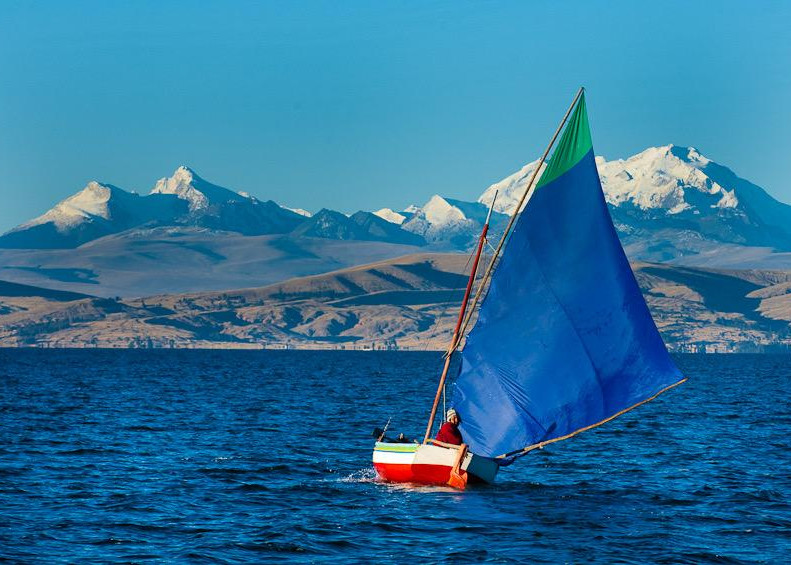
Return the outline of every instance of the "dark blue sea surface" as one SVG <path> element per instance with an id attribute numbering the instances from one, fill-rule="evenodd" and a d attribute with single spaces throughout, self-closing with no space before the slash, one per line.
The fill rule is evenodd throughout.
<path id="1" fill-rule="evenodd" d="M 372 428 L 392 417 L 391 429 L 419 435 L 424 426 L 442 359 L 436 353 L 35 350 L 1 350 L 0 355 L 0 557 L 16 562 L 118 562 L 427 561 L 697 563 L 788 562 L 791 552 L 791 356 L 681 356 L 676 359 L 690 381 L 605 426 L 531 454 L 500 473 L 497 484 L 459 492 L 443 488 L 416 488 L 378 483 L 371 468 Z"/>

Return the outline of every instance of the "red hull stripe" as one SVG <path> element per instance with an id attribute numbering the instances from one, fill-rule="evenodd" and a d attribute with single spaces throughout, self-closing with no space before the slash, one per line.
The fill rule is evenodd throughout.
<path id="1" fill-rule="evenodd" d="M 378 463 L 373 463 L 377 473 L 383 480 L 391 482 L 409 482 L 423 484 L 447 484 L 450 476 L 451 467 L 440 465 L 432 465 L 420 464 L 416 465 L 408 464 Z"/>

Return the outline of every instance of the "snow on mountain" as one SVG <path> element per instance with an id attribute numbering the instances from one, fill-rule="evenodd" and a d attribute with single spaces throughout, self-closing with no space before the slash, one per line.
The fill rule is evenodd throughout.
<path id="1" fill-rule="evenodd" d="M 190 225 L 210 228 L 215 230 L 236 232 L 245 235 L 259 235 L 287 233 L 302 223 L 307 218 L 280 206 L 272 200 L 262 201 L 252 198 L 244 200 L 223 202 L 195 210 L 187 215 L 177 219 L 177 223 L 183 225 Z"/>
<path id="2" fill-rule="evenodd" d="M 633 257 L 645 260 L 683 260 L 687 257 L 704 251 L 710 252 L 712 247 L 723 243 L 752 246 L 765 246 L 780 250 L 791 250 L 791 207 L 776 201 L 762 189 L 736 176 L 732 171 L 713 162 L 694 148 L 668 145 L 647 149 L 629 158 L 608 161 L 602 157 L 595 158 L 605 197 L 622 240 Z M 489 205 L 495 191 L 499 191 L 495 209 L 510 214 L 524 191 L 537 164 L 535 160 L 522 169 L 489 187 L 477 201 Z"/>
<path id="3" fill-rule="evenodd" d="M 704 168 L 712 162 L 693 148 L 680 148 L 670 145 L 650 148 L 625 160 L 607 161 L 599 156 L 596 160 L 607 201 L 612 206 L 630 204 L 642 210 L 662 209 L 671 215 L 690 210 L 736 208 L 739 202 L 733 189 L 729 190 L 720 185 L 705 174 Z"/>
<path id="4" fill-rule="evenodd" d="M 406 221 L 402 225 L 403 229 L 421 236 L 430 243 L 447 243 L 456 248 L 465 248 L 475 236 L 478 226 L 476 221 L 467 217 L 459 206 L 460 202 L 444 198 L 435 194 L 424 206 L 420 208 Z"/>
<path id="5" fill-rule="evenodd" d="M 238 193 L 208 182 L 187 167 L 180 166 L 172 176 L 160 179 L 147 196 L 130 193 L 112 185 L 92 182 L 79 192 L 61 202 L 41 216 L 17 227 L 0 237 L 0 247 L 13 248 L 71 248 L 104 236 L 129 229 L 157 226 L 195 226 L 250 235 L 260 235 L 291 232 L 305 217 L 286 209 L 271 201 L 264 202 L 244 193 Z"/>
<path id="6" fill-rule="evenodd" d="M 408 206 L 399 213 L 402 215 L 405 217 L 404 223 L 405 222 L 412 218 L 421 208 L 413 204 Z"/>
<path id="7" fill-rule="evenodd" d="M 629 254 L 636 259 L 655 261 L 690 261 L 693 256 L 704 253 L 709 257 L 725 245 L 762 247 L 791 252 L 791 207 L 776 201 L 762 189 L 737 176 L 730 170 L 710 160 L 694 148 L 667 145 L 647 149 L 629 158 L 608 161 L 602 157 L 596 158 L 604 192 L 615 226 Z M 412 209 L 413 215 L 402 224 L 404 229 L 422 235 L 434 245 L 462 249 L 474 242 L 488 207 L 497 191 L 493 229 L 513 212 L 534 174 L 539 161 L 533 161 L 485 190 L 475 204 L 434 195 L 422 208 Z"/>
<path id="8" fill-rule="evenodd" d="M 173 220 L 174 224 L 199 226 L 217 230 L 237 232 L 246 235 L 263 235 L 289 232 L 303 221 L 307 212 L 297 212 L 281 206 L 271 200 L 261 201 L 245 192 L 236 192 L 209 182 L 202 178 L 193 170 L 185 166 L 180 166 L 171 177 L 160 179 L 152 190 L 149 196 L 162 195 L 174 196 L 187 203 L 189 213 Z"/>
<path id="9" fill-rule="evenodd" d="M 185 166 L 179 166 L 171 177 L 159 179 L 149 194 L 172 194 L 183 200 L 187 201 L 191 212 L 209 207 L 212 204 L 248 200 L 253 198 L 210 183 L 201 178 L 191 169 Z"/>
<path id="10" fill-rule="evenodd" d="M 497 212 L 510 215 L 520 199 L 536 168 L 538 159 L 526 165 L 519 170 L 500 181 L 493 184 L 479 197 L 478 202 L 483 204 L 488 208 L 490 206 L 495 193 L 497 193 L 494 209 Z M 542 165 L 540 173 L 545 169 L 546 165 Z"/>
<path id="11" fill-rule="evenodd" d="M 75 247 L 88 241 L 138 225 L 173 217 L 186 211 L 186 205 L 171 196 L 142 197 L 112 185 L 91 181 L 80 191 L 62 201 L 41 216 L 20 225 L 0 237 L 0 247 L 15 248 L 64 248 Z"/>
<path id="12" fill-rule="evenodd" d="M 671 215 L 703 208 L 736 208 L 739 202 L 733 190 L 722 186 L 707 176 L 704 170 L 712 162 L 693 148 L 682 148 L 672 145 L 649 148 L 627 159 L 608 161 L 601 156 L 595 157 L 606 199 L 609 205 L 616 207 L 626 204 L 632 205 L 641 210 L 660 209 Z M 494 192 L 498 190 L 498 195 L 495 210 L 510 214 L 527 186 L 538 161 L 533 161 L 515 173 L 492 185 L 477 200 L 486 205 L 490 204 Z"/>
<path id="13" fill-rule="evenodd" d="M 433 195 L 419 213 L 428 222 L 433 225 L 438 226 L 452 225 L 467 220 L 463 212 L 444 198 L 438 195 Z"/>
<path id="14" fill-rule="evenodd" d="M 171 176 L 158 180 L 148 196 L 139 196 L 108 184 L 93 182 L 49 211 L 0 237 L 0 248 L 70 248 L 121 231 L 162 226 L 188 226 L 252 236 L 276 234 L 347 240 L 351 239 L 422 245 L 427 242 L 436 250 L 464 250 L 475 242 L 493 197 L 498 192 L 492 224 L 492 239 L 516 206 L 538 165 L 536 160 L 486 189 L 476 203 L 434 195 L 422 206 L 410 206 L 399 213 L 389 208 L 347 215 L 325 209 L 313 215 L 301 208 L 285 208 L 270 200 L 266 201 L 207 182 L 189 168 L 181 165 Z M 606 199 L 621 239 L 632 258 L 653 261 L 691 261 L 693 256 L 704 257 L 713 266 L 718 250 L 753 247 L 791 252 L 791 207 L 777 201 L 765 191 L 701 154 L 697 149 L 668 145 L 647 149 L 631 157 L 609 161 L 600 156 L 596 159 Z"/>
<path id="15" fill-rule="evenodd" d="M 300 208 L 292 208 L 283 206 L 285 209 L 295 213 L 302 216 L 309 218 L 313 216 L 314 215 L 310 212 L 304 209 Z"/>
<path id="16" fill-rule="evenodd" d="M 48 223 L 52 223 L 58 231 L 65 231 L 70 227 L 91 218 L 110 219 L 109 203 L 114 191 L 118 194 L 121 189 L 100 183 L 96 181 L 91 181 L 82 190 L 60 202 L 54 207 L 42 215 L 22 224 L 12 231 L 17 231 Z"/>
<path id="17" fill-rule="evenodd" d="M 389 208 L 383 208 L 373 212 L 373 214 L 389 222 L 399 225 L 403 224 L 407 217 L 404 215 L 394 211 Z"/>

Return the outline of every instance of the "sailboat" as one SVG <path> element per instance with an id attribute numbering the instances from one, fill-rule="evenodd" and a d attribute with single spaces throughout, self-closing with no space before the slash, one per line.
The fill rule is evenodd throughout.
<path id="1" fill-rule="evenodd" d="M 610 217 L 595 162 L 583 87 L 579 89 L 538 163 L 472 296 L 492 209 L 479 238 L 467 286 L 422 443 L 391 440 L 379 433 L 373 452 L 373 463 L 380 480 L 449 486 L 462 489 L 472 482 L 493 482 L 500 468 L 533 451 L 603 424 L 651 400 L 687 380 L 672 361 L 646 305 Z M 454 357 L 460 355 L 451 404 L 460 417 L 461 446 L 432 439 L 437 410 Z M 547 158 L 562 130 L 562 135 L 548 162 Z"/>

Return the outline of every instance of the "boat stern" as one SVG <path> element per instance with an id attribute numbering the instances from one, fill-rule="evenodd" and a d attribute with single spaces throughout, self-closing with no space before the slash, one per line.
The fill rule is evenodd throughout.
<path id="1" fill-rule="evenodd" d="M 455 448 L 429 444 L 377 442 L 374 447 L 373 456 L 374 467 L 381 480 L 389 482 L 401 482 L 434 485 L 448 485 L 451 478 L 451 473 L 458 463 L 458 469 L 467 473 L 471 482 L 482 482 L 489 483 L 494 482 L 499 466 L 494 460 L 466 452 L 461 461 L 457 461 L 459 456 L 459 450 Z"/>
<path id="2" fill-rule="evenodd" d="M 384 481 L 393 482 L 411 482 L 413 479 L 412 464 L 418 449 L 421 445 L 414 443 L 400 443 L 376 442 L 374 447 L 373 456 L 373 464 L 378 476 Z"/>

